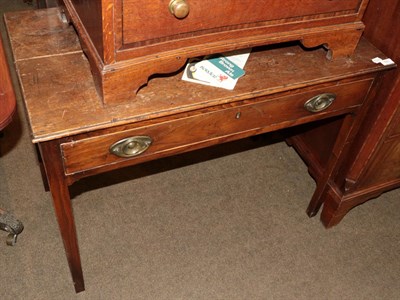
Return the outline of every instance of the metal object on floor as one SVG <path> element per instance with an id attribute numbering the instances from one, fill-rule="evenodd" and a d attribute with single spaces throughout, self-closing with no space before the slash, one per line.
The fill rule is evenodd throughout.
<path id="1" fill-rule="evenodd" d="M 1 209 L 0 210 L 0 229 L 9 233 L 6 240 L 7 245 L 12 246 L 14 246 L 17 240 L 17 236 L 23 231 L 24 227 L 22 223 L 22 222 L 17 219 L 10 213 Z"/>

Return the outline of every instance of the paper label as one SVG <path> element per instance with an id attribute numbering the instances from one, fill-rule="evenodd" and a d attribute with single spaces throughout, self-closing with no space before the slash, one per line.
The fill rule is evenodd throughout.
<path id="1" fill-rule="evenodd" d="M 227 57 L 223 56 L 219 56 L 219 57 L 208 59 L 209 62 L 218 68 L 224 73 L 228 75 L 230 77 L 234 79 L 236 79 L 244 75 L 245 73 L 243 69 L 238 66 Z"/>
<path id="2" fill-rule="evenodd" d="M 372 60 L 375 64 L 379 64 L 380 63 L 385 66 L 391 65 L 395 64 L 394 61 L 389 58 L 385 59 L 382 59 L 378 57 L 373 58 Z"/>
<path id="3" fill-rule="evenodd" d="M 236 84 L 237 80 L 245 74 L 243 68 L 250 54 L 251 49 L 245 49 L 247 50 L 234 51 L 211 56 L 206 56 L 203 60 L 195 59 L 190 60 L 185 69 L 182 79 L 186 81 L 223 88 L 232 90 Z"/>

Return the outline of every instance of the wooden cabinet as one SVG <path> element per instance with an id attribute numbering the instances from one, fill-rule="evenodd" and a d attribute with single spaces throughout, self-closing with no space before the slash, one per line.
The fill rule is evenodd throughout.
<path id="1" fill-rule="evenodd" d="M 174 72 L 184 65 L 188 58 L 242 48 L 246 48 L 289 41 L 300 40 L 306 48 L 324 45 L 328 50 L 328 58 L 350 55 L 354 50 L 364 29 L 361 19 L 369 0 L 329 0 L 279 1 L 274 0 L 256 1 L 231 1 L 175 0 L 151 1 L 123 0 L 64 0 L 67 13 L 78 31 L 84 50 L 90 61 L 97 88 L 102 98 L 104 104 L 116 104 L 134 99 L 138 88 L 147 83 L 148 77 L 154 74 Z"/>
<path id="2" fill-rule="evenodd" d="M 361 144 L 363 149 L 367 149 L 370 154 L 368 161 L 359 177 L 358 189 L 374 189 L 380 193 L 386 190 L 400 185 L 400 72 L 397 68 L 386 75 L 377 97 L 381 107 L 380 114 L 367 120 L 364 130 L 367 130 L 369 125 L 374 124 L 373 128 L 369 134 L 363 134 L 367 137 Z M 373 0 L 365 17 L 365 21 L 368 27 L 365 36 L 398 64 L 400 64 L 400 1 L 396 0 L 391 0 L 385 2 Z"/>
<path id="3" fill-rule="evenodd" d="M 374 103 L 370 108 L 356 138 L 350 148 L 345 161 L 328 188 L 328 196 L 324 201 L 321 219 L 325 226 L 330 227 L 339 223 L 349 210 L 366 201 L 377 197 L 384 192 L 400 186 L 400 70 L 396 69 L 389 72 L 382 79 L 374 98 Z M 371 0 L 364 17 L 365 29 L 365 36 L 398 64 L 400 63 L 400 0 L 385 1 Z M 326 132 L 336 132 L 341 125 L 342 120 L 339 119 L 324 125 L 318 129 L 307 129 L 300 134 L 292 138 L 292 143 L 306 160 L 314 177 L 317 179 L 326 166 L 326 156 L 320 153 L 332 151 L 332 140 Z M 308 209 L 309 216 L 316 214 L 322 202 L 315 199 Z"/>

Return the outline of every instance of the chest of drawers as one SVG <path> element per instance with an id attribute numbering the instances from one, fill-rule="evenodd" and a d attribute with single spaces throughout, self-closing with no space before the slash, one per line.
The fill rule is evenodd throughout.
<path id="1" fill-rule="evenodd" d="M 285 1 L 270 0 L 258 1 L 232 1 L 171 0 L 155 1 L 115 0 L 64 0 L 67 13 L 78 31 L 84 50 L 90 61 L 97 88 L 102 98 L 104 104 L 117 104 L 134 98 L 139 87 L 147 83 L 148 78 L 153 74 L 174 72 L 184 65 L 188 58 L 232 50 L 288 41 L 300 40 L 307 47 L 323 46 L 328 49 L 328 58 L 350 55 L 354 50 L 364 28 L 361 19 L 369 0 L 321 0 Z"/>

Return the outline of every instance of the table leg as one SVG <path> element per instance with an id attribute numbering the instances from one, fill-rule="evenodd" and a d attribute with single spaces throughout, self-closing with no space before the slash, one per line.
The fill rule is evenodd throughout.
<path id="1" fill-rule="evenodd" d="M 317 179 L 317 186 L 312 198 L 307 209 L 307 213 L 309 217 L 315 216 L 318 212 L 325 199 L 327 194 L 331 188 L 329 185 L 329 182 L 334 180 L 337 171 L 340 164 L 343 159 L 343 154 L 345 151 L 354 121 L 354 117 L 351 115 L 347 115 L 342 123 L 341 128 L 339 132 L 338 137 L 333 148 L 332 153 L 330 157 L 322 178 Z"/>
<path id="2" fill-rule="evenodd" d="M 73 213 L 68 186 L 64 172 L 62 158 L 60 148 L 59 141 L 55 140 L 56 141 L 43 142 L 39 144 L 39 146 L 50 189 L 52 195 L 53 203 L 66 254 L 76 293 L 83 291 L 85 289 L 78 244 L 76 231 Z"/>
<path id="3" fill-rule="evenodd" d="M 44 167 L 43 161 L 41 156 L 40 151 L 37 144 L 35 144 L 35 147 L 38 161 L 40 169 L 43 185 L 46 192 L 50 191 L 48 182 L 46 174 Z"/>
<path id="4" fill-rule="evenodd" d="M 326 228 L 330 228 L 340 223 L 340 222 L 350 210 L 350 208 L 343 209 L 332 207 L 330 201 L 326 201 L 325 203 L 324 201 L 324 206 L 321 213 L 321 221 Z"/>

